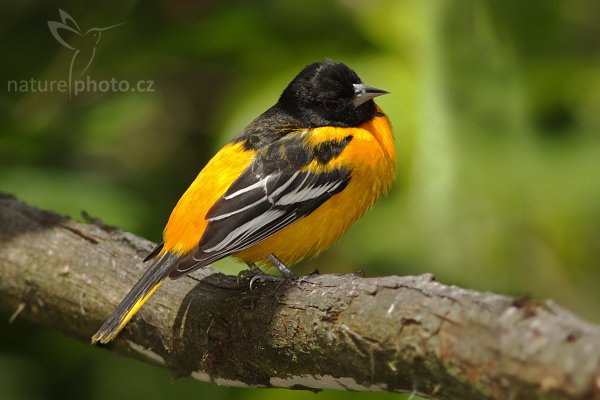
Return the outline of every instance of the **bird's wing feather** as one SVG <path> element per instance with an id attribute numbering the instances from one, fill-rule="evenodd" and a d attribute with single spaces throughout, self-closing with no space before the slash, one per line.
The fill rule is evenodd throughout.
<path id="1" fill-rule="evenodd" d="M 345 188 L 350 179 L 350 171 L 343 169 L 335 169 L 325 172 L 314 172 L 290 168 L 268 168 L 258 159 L 246 169 L 209 211 L 206 216 L 209 223 L 195 252 L 180 263 L 170 276 L 176 278 L 191 271 L 258 243 L 296 221 L 308 215 L 331 197 Z"/>

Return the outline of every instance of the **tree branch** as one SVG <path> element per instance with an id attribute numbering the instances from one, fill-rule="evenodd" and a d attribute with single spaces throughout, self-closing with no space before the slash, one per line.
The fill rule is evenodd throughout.
<path id="1" fill-rule="evenodd" d="M 365 278 L 355 275 L 320 275 L 307 277 L 307 281 L 298 285 L 263 284 L 251 291 L 245 281 L 238 287 L 236 279 L 207 268 L 191 276 L 165 283 L 108 349 L 169 368 L 176 376 L 187 376 L 224 385 L 239 386 L 413 392 L 428 397 L 442 399 L 600 399 L 600 327 L 582 321 L 550 301 L 541 302 L 467 290 L 437 283 L 431 275 L 397 277 Z M 152 246 L 151 242 L 99 223 L 82 224 L 58 215 L 32 208 L 7 195 L 0 195 L 0 310 L 15 318 L 25 318 L 54 328 L 86 342 L 146 268 L 141 261 Z"/>

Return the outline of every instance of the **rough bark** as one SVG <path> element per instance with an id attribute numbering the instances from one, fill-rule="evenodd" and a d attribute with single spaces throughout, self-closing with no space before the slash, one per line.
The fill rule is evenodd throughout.
<path id="1" fill-rule="evenodd" d="M 431 275 L 366 278 L 356 275 L 312 275 L 301 284 L 263 284 L 250 291 L 247 283 L 207 268 L 191 276 L 165 283 L 107 349 L 169 368 L 177 376 L 187 376 L 224 385 L 240 386 L 379 391 L 406 391 L 438 399 L 600 399 L 600 328 L 581 320 L 550 301 L 542 302 L 468 290 L 438 283 Z M 57 329 L 86 342 L 146 268 L 141 261 L 153 243 L 98 222 L 85 224 L 25 205 L 8 195 L 0 195 L 0 311 L 17 318 L 25 318 Z"/>

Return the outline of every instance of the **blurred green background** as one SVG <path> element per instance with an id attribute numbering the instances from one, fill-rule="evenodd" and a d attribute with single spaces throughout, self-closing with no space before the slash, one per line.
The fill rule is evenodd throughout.
<path id="1" fill-rule="evenodd" d="M 29 203 L 78 218 L 82 209 L 104 221 L 156 241 L 179 196 L 214 152 L 275 101 L 282 89 L 304 65 L 325 58 L 342 61 L 354 68 L 366 83 L 393 92 L 378 101 L 395 126 L 399 176 L 391 195 L 381 201 L 330 251 L 297 267 L 302 274 L 316 267 L 325 272 L 348 272 L 363 268 L 368 275 L 433 273 L 440 281 L 482 290 L 552 299 L 591 321 L 600 322 L 600 64 L 600 2 L 555 0 L 503 1 L 340 0 L 336 1 L 204 1 L 44 2 L 12 0 L 0 4 L 1 79 L 5 88 L 0 95 L 0 190 L 12 193 Z M 400 395 L 292 392 L 224 388 L 187 379 L 172 380 L 167 372 L 70 340 L 57 333 L 19 320 L 13 324 L 0 323 L 0 398 L 5 400 L 138 398 L 155 399 L 176 396 L 230 399 L 280 398 L 361 399 L 404 398 Z M 69 13 L 83 30 L 126 23 L 103 32 L 86 75 L 95 80 L 153 81 L 154 92 L 88 91 L 72 97 L 63 92 L 9 91 L 8 80 L 67 80 L 72 52 L 52 37 L 46 21 L 60 21 L 58 7 Z M 217 267 L 234 274 L 242 267 L 226 260 Z M 75 43 L 89 53 L 95 45 L 82 37 Z"/>

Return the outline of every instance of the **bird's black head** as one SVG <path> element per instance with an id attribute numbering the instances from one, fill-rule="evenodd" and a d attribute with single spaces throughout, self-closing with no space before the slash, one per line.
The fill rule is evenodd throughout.
<path id="1" fill-rule="evenodd" d="M 281 108 L 299 120 L 308 127 L 327 126 L 341 126 L 346 127 L 357 126 L 373 118 L 378 113 L 372 98 L 389 92 L 373 88 L 362 84 L 361 80 L 355 72 L 343 63 L 327 60 L 311 64 L 302 70 L 284 90 L 277 104 Z"/>

